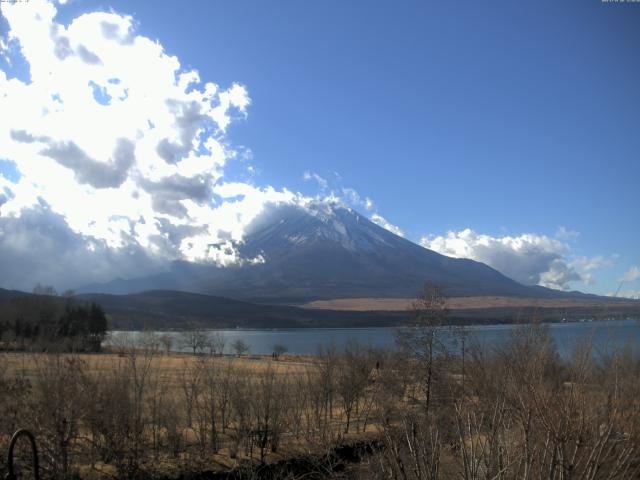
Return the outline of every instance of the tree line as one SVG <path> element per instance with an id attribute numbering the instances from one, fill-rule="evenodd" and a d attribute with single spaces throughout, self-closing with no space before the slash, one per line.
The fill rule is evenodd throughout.
<path id="1" fill-rule="evenodd" d="M 34 294 L 17 296 L 4 301 L 0 307 L 0 345 L 5 349 L 14 349 L 23 350 L 27 349 L 44 350 L 54 349 L 68 351 L 100 351 L 101 345 L 106 335 L 108 326 L 107 317 L 102 307 L 94 302 L 84 304 L 77 301 L 72 297 L 72 292 L 67 292 L 59 297 L 54 288 L 39 285 L 34 288 Z"/>

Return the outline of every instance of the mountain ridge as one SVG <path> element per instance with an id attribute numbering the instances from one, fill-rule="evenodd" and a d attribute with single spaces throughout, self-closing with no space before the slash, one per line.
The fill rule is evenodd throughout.
<path id="1" fill-rule="evenodd" d="M 170 330 L 196 327 L 203 328 L 239 328 L 252 329 L 295 328 L 354 328 L 389 327 L 401 325 L 408 316 L 406 305 L 390 308 L 387 302 L 380 310 L 349 309 L 339 302 L 326 308 L 304 308 L 297 306 L 256 304 L 222 297 L 178 291 L 155 290 L 140 293 L 124 295 L 98 294 L 82 294 L 73 296 L 71 300 L 81 303 L 95 302 L 103 307 L 108 317 L 110 330 Z M 579 301 L 573 306 L 548 304 L 496 303 L 460 305 L 458 300 L 450 299 L 448 323 L 463 324 L 512 323 L 518 319 L 529 319 L 536 318 L 543 321 L 582 320 L 586 318 L 626 318 L 630 316 L 638 318 L 640 314 L 640 301 L 612 299 L 587 305 Z M 37 298 L 43 296 L 30 293 L 0 289 L 0 326 L 3 321 L 3 312 L 11 312 L 11 308 L 6 309 L 12 300 L 21 297 Z M 70 299 L 66 297 L 47 297 L 49 306 L 51 300 L 62 308 Z"/>
<path id="2" fill-rule="evenodd" d="M 355 211 L 341 206 L 317 203 L 306 206 L 284 205 L 270 207 L 249 226 L 243 241 L 236 246 L 241 257 L 248 259 L 262 258 L 262 263 L 247 262 L 241 266 L 222 267 L 178 261 L 173 262 L 169 270 L 156 275 L 89 285 L 77 290 L 81 293 L 95 293 L 126 294 L 159 289 L 209 294 L 260 303 L 301 304 L 316 300 L 362 297 L 415 297 L 426 283 L 437 284 L 444 288 L 448 296 L 497 296 L 558 298 L 589 295 L 578 292 L 565 292 L 538 286 L 524 286 L 490 267 L 474 260 L 448 257 L 420 246 L 377 225 Z"/>

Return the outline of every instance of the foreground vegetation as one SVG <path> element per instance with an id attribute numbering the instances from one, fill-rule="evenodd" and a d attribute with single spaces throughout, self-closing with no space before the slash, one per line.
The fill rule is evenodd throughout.
<path id="1" fill-rule="evenodd" d="M 158 342 L 101 355 L 4 353 L 0 360 L 0 448 L 5 448 L 12 431 L 23 426 L 34 430 L 41 450 L 43 474 L 50 478 L 105 478 L 178 477 L 187 473 L 242 468 L 244 478 L 259 478 L 262 465 L 292 458 L 307 458 L 304 474 L 286 468 L 278 475 L 284 478 L 489 479 L 528 479 L 639 478 L 640 466 L 640 356 L 632 347 L 616 352 L 594 351 L 587 340 L 569 359 L 560 359 L 545 327 L 535 323 L 523 326 L 503 345 L 494 349 L 472 344 L 459 329 L 457 347 L 448 351 L 439 343 L 436 328 L 446 317 L 446 304 L 437 291 L 428 293 L 415 306 L 411 327 L 399 331 L 398 350 L 382 351 L 351 344 L 343 353 L 328 348 L 314 357 L 293 359 L 253 359 L 212 354 L 188 355 L 165 354 L 155 346 Z M 368 442 L 367 455 L 356 465 L 337 470 L 333 457 L 324 455 L 338 445 L 359 441 Z"/>
<path id="2" fill-rule="evenodd" d="M 462 358 L 409 359 L 399 353 L 372 351 L 354 345 L 343 354 L 328 350 L 306 362 L 237 359 L 232 357 L 160 355 L 157 351 L 132 351 L 124 355 L 4 354 L 1 359 L 0 404 L 2 411 L 0 446 L 5 448 L 11 431 L 26 426 L 36 432 L 46 476 L 60 478 L 73 476 L 133 478 L 142 474 L 178 476 L 181 472 L 222 469 L 304 455 L 321 454 L 336 445 L 364 437 L 375 440 L 375 450 L 355 472 L 365 478 L 635 478 L 639 471 L 640 425 L 640 359 L 632 351 L 596 355 L 586 346 L 568 361 L 559 360 L 543 327 L 524 327 L 510 343 L 496 352 L 470 347 Z M 330 474 L 318 467 L 317 478 Z"/>

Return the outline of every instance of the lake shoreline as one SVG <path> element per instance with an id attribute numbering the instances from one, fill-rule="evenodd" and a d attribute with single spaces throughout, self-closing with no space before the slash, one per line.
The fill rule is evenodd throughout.
<path id="1" fill-rule="evenodd" d="M 363 328 L 345 327 L 323 328 L 213 329 L 203 329 L 202 332 L 222 335 L 225 340 L 224 353 L 232 353 L 231 344 L 239 339 L 247 344 L 251 355 L 272 355 L 276 345 L 283 345 L 290 355 L 314 355 L 322 348 L 334 348 L 342 351 L 349 342 L 353 342 L 378 348 L 394 348 L 398 327 L 367 327 Z M 640 343 L 640 320 L 631 318 L 620 319 L 550 322 L 542 323 L 550 332 L 562 355 L 570 354 L 584 338 L 591 336 L 598 348 L 603 348 L 610 344 L 621 347 L 630 342 Z M 531 323 L 521 322 L 519 323 L 499 323 L 466 325 L 463 331 L 471 340 L 490 345 L 498 345 L 509 339 L 518 329 Z M 113 343 L 142 342 L 145 332 L 117 330 L 110 333 L 110 340 L 104 343 L 105 347 Z M 188 351 L 187 347 L 181 346 L 184 331 L 174 330 L 159 330 L 151 332 L 158 337 L 171 336 L 172 351 Z M 458 329 L 442 326 L 443 340 L 454 346 L 461 333 Z"/>
<path id="2" fill-rule="evenodd" d="M 325 326 L 309 325 L 275 327 L 246 327 L 242 326 L 230 327 L 211 327 L 201 326 L 201 330 L 210 332 L 234 330 L 241 331 L 298 331 L 321 330 L 359 330 L 378 329 L 401 328 L 405 327 L 405 322 L 397 322 L 392 324 L 373 324 L 337 326 L 329 325 Z M 489 318 L 485 320 L 463 321 L 468 319 L 452 317 L 438 328 L 465 327 L 510 326 L 532 324 L 531 320 L 512 320 Z M 623 321 L 640 321 L 640 313 L 633 315 L 621 315 L 602 318 L 595 317 L 555 319 L 540 319 L 538 323 L 546 325 L 558 325 L 574 323 L 610 322 Z M 110 328 L 108 332 L 143 332 L 155 329 L 141 328 Z M 170 332 L 177 333 L 185 331 L 185 328 L 175 327 L 173 328 L 162 328 L 161 332 Z M 403 311 L 405 319 L 407 314 Z M 389 312 L 395 314 L 399 312 Z"/>

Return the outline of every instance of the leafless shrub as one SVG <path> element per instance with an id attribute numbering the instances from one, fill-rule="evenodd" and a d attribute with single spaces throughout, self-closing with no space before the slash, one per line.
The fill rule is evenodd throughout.
<path id="1" fill-rule="evenodd" d="M 32 391 L 28 401 L 32 424 L 30 426 L 38 435 L 43 466 L 52 476 L 65 477 L 71 475 L 72 459 L 77 449 L 76 443 L 80 434 L 80 426 L 84 411 L 83 404 L 87 397 L 84 362 L 77 356 L 63 356 L 54 354 L 34 357 L 36 367 Z"/>
<path id="2" fill-rule="evenodd" d="M 17 372 L 13 374 L 7 372 L 5 354 L 0 357 L 0 413 L 0 452 L 5 452 L 8 446 L 11 435 L 19 428 L 22 428 L 24 419 L 28 417 L 30 413 L 27 407 L 25 400 L 31 397 L 32 391 L 32 385 L 30 381 L 22 375 Z M 7 472 L 5 463 L 6 459 L 6 455 L 0 455 L 0 476 L 4 476 Z"/>

